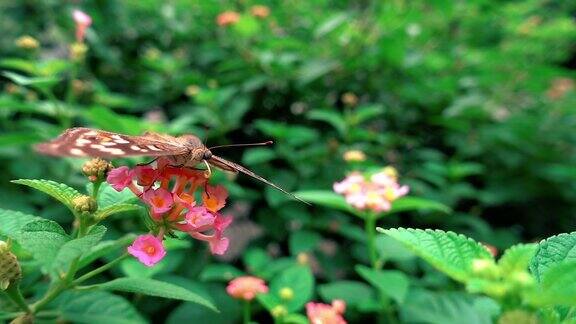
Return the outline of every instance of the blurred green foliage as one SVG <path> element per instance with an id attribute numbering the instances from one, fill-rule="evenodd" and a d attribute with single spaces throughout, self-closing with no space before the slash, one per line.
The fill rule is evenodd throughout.
<path id="1" fill-rule="evenodd" d="M 39 215 L 65 224 L 71 222 L 64 210 L 47 197 L 8 182 L 20 178 L 46 178 L 80 187 L 86 183 L 78 171 L 82 160 L 45 158 L 32 152 L 31 144 L 51 138 L 74 124 L 131 134 L 152 130 L 173 134 L 194 133 L 211 145 L 274 140 L 274 146 L 247 150 L 223 149 L 218 154 L 239 162 L 290 191 L 328 190 L 350 170 L 392 165 L 400 169 L 401 182 L 411 185 L 411 195 L 441 202 L 455 211 L 449 215 L 439 211 L 395 214 L 379 221 L 378 226 L 430 227 L 454 230 L 500 248 L 574 230 L 576 207 L 576 87 L 575 83 L 576 3 L 558 0 L 390 1 L 165 1 L 155 0 L 133 1 L 97 0 L 74 3 L 51 0 L 21 0 L 0 2 L 0 68 L 2 72 L 0 103 L 0 207 Z M 232 195 L 230 211 L 237 216 L 239 251 L 229 257 L 230 268 L 209 268 L 201 246 L 178 246 L 160 269 L 144 269 L 136 264 L 123 263 L 122 273 L 161 277 L 195 291 L 208 291 L 224 314 L 215 321 L 228 322 L 238 317 L 232 301 L 221 295 L 226 272 L 245 270 L 269 280 L 292 268 L 299 252 L 313 255 L 319 297 L 328 299 L 338 287 L 375 294 L 375 289 L 360 280 L 367 276 L 353 266 L 368 261 L 361 224 L 344 212 L 317 206 L 311 208 L 290 200 L 279 193 L 242 176 L 232 181 L 220 172 L 216 181 L 227 182 Z M 439 298 L 464 307 L 468 318 L 483 321 L 484 300 L 431 291 L 455 285 L 420 263 L 394 243 L 382 238 L 378 247 L 383 258 L 416 278 L 416 286 L 432 290 L 411 290 L 405 299 L 414 301 L 397 311 L 403 321 L 425 321 L 417 315 L 427 300 Z M 143 301 L 139 308 L 152 319 L 168 315 L 168 323 L 185 318 L 211 318 L 215 315 L 189 304 L 178 306 Z M 94 18 L 86 39 L 88 49 L 84 59 L 70 59 L 70 46 L 74 41 L 74 24 L 70 12 L 79 7 Z M 136 216 L 112 219 L 106 237 L 111 240 L 144 228 Z M 374 304 L 350 301 L 350 320 L 371 319 Z M 241 13 L 238 22 L 219 27 L 216 16 L 229 9 Z M 345 162 L 341 155 L 350 149 L 361 149 L 369 158 L 363 162 Z M 27 48 L 17 41 L 27 34 L 39 41 L 39 48 Z M 267 5 L 270 16 L 258 17 L 251 12 L 252 5 Z M 191 255 L 201 261 L 190 266 Z M 257 227 L 254 236 L 247 228 Z"/>

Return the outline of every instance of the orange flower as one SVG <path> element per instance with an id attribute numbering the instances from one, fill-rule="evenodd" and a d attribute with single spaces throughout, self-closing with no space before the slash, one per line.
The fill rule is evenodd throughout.
<path id="1" fill-rule="evenodd" d="M 240 14 L 234 11 L 226 11 L 221 13 L 217 16 L 216 21 L 219 26 L 225 26 L 232 25 L 238 22 L 240 18 Z"/>
<path id="2" fill-rule="evenodd" d="M 259 278 L 252 276 L 243 276 L 234 279 L 229 283 L 226 289 L 227 293 L 234 298 L 249 301 L 255 298 L 256 295 L 260 293 L 268 293 L 268 288 L 263 280 Z"/>
<path id="3" fill-rule="evenodd" d="M 225 204 L 228 194 L 227 190 L 223 186 L 217 185 L 219 186 L 213 186 L 207 185 L 205 190 L 202 194 L 202 198 L 204 206 L 211 212 L 215 212 L 223 208 Z"/>
<path id="4" fill-rule="evenodd" d="M 254 5 L 256 6 L 252 6 L 250 10 L 251 14 L 255 17 L 261 18 L 265 18 L 270 15 L 270 10 L 267 6 L 261 5 Z"/>

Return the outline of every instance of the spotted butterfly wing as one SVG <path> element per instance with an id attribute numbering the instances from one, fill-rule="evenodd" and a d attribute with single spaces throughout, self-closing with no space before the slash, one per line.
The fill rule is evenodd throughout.
<path id="1" fill-rule="evenodd" d="M 227 160 L 218 156 L 212 155 L 210 159 L 208 159 L 208 163 L 213 166 L 220 169 L 227 171 L 236 173 L 241 172 L 266 184 L 303 203 L 310 205 L 310 202 L 305 201 L 291 193 L 283 189 L 275 184 L 260 176 L 246 168 L 236 163 Z"/>
<path id="2" fill-rule="evenodd" d="M 81 157 L 86 156 L 110 158 L 126 156 L 161 156 L 176 155 L 186 153 L 189 149 L 178 138 L 167 135 L 152 133 L 148 132 L 140 136 L 132 136 L 88 128 L 77 127 L 69 129 L 52 141 L 36 145 L 35 148 L 38 152 L 49 155 Z"/>

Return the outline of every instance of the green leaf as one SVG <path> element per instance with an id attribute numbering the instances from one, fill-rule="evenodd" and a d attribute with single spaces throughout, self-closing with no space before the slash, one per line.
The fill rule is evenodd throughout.
<path id="1" fill-rule="evenodd" d="M 114 291 L 119 291 L 142 294 L 150 296 L 187 301 L 202 305 L 217 312 L 218 311 L 213 303 L 198 295 L 188 290 L 170 283 L 169 283 L 147 278 L 120 278 L 95 286 L 102 289 Z"/>
<path id="2" fill-rule="evenodd" d="M 33 221 L 23 226 L 22 231 L 18 234 L 16 239 L 23 248 L 32 254 L 32 256 L 42 264 L 44 270 L 48 271 L 52 263 L 58 254 L 61 247 L 70 240 L 70 238 L 59 224 L 53 221 L 41 219 L 42 220 Z"/>
<path id="3" fill-rule="evenodd" d="M 202 271 L 199 277 L 201 281 L 222 281 L 227 282 L 238 276 L 242 276 L 244 273 L 235 267 L 231 265 L 225 264 L 210 264 L 205 266 Z"/>
<path id="4" fill-rule="evenodd" d="M 360 215 L 359 211 L 356 210 L 345 201 L 344 197 L 331 191 L 315 190 L 308 191 L 303 191 L 295 192 L 294 194 L 306 201 L 315 204 L 344 211 L 351 213 L 355 215 Z"/>
<path id="5" fill-rule="evenodd" d="M 397 199 L 393 202 L 391 210 L 381 215 L 383 216 L 391 214 L 400 212 L 413 211 L 418 211 L 425 210 L 436 211 L 448 214 L 451 213 L 451 209 L 447 206 L 441 203 L 423 198 L 408 196 Z"/>
<path id="6" fill-rule="evenodd" d="M 119 249 L 124 248 L 134 241 L 137 235 L 133 234 L 126 234 L 125 236 L 116 240 L 110 241 L 104 241 L 92 246 L 89 250 L 81 259 L 78 266 L 80 269 L 88 265 L 99 258 L 109 255 L 113 253 Z"/>
<path id="7" fill-rule="evenodd" d="M 379 290 L 381 294 L 390 297 L 399 304 L 403 303 L 408 292 L 410 282 L 408 277 L 402 272 L 394 270 L 376 270 L 358 264 L 355 268 L 359 275 L 367 281 L 374 287 Z"/>
<path id="8" fill-rule="evenodd" d="M 289 312 L 296 312 L 303 308 L 306 303 L 311 300 L 314 288 L 314 277 L 309 267 L 297 265 L 298 266 L 293 266 L 283 271 L 271 281 L 269 286 L 270 288 L 268 293 L 258 295 L 258 300 L 269 310 L 278 305 L 284 305 Z M 290 288 L 294 293 L 293 298 L 289 300 L 282 300 L 280 296 L 280 291 L 284 288 Z"/>
<path id="9" fill-rule="evenodd" d="M 42 220 L 42 218 L 35 216 L 26 214 L 16 211 L 5 209 L 0 209 L 0 235 L 3 235 L 13 239 L 15 239 L 18 234 L 26 224 L 35 221 Z"/>
<path id="10" fill-rule="evenodd" d="M 427 230 L 399 228 L 395 229 L 384 229 L 378 228 L 379 232 L 389 235 L 402 243 L 433 266 L 453 279 L 464 283 L 471 278 L 473 274 L 471 267 L 473 259 L 494 259 L 485 247 L 471 239 L 461 235 L 451 232 L 446 232 L 439 230 Z"/>
<path id="11" fill-rule="evenodd" d="M 310 323 L 307 317 L 301 314 L 289 314 L 283 317 L 282 318 L 282 322 L 280 323 L 287 324 L 308 324 Z"/>
<path id="12" fill-rule="evenodd" d="M 110 206 L 118 204 L 127 204 L 137 200 L 137 198 L 129 189 L 125 189 L 120 192 L 117 191 L 113 188 L 107 183 L 103 183 L 100 187 L 97 199 L 98 205 L 100 209 L 104 209 Z M 88 188 L 88 192 L 92 193 L 92 184 L 89 184 Z"/>
<path id="13" fill-rule="evenodd" d="M 73 203 L 73 199 L 81 194 L 76 190 L 64 184 L 48 180 L 22 179 L 10 181 L 11 182 L 27 186 L 48 194 L 62 203 L 70 209 L 74 213 Z"/>
<path id="14" fill-rule="evenodd" d="M 576 261 L 572 260 L 559 263 L 555 263 L 548 266 L 545 272 L 541 276 L 541 282 L 536 291 L 530 298 L 532 303 L 541 306 L 556 306 L 560 305 L 573 307 L 576 306 L 576 279 Z"/>
<path id="15" fill-rule="evenodd" d="M 498 261 L 498 264 L 502 272 L 506 274 L 514 272 L 526 271 L 535 253 L 538 246 L 537 244 L 518 244 L 513 246 L 506 250 L 502 256 Z"/>
<path id="16" fill-rule="evenodd" d="M 244 153 L 242 158 L 242 162 L 247 165 L 254 165 L 268 162 L 272 160 L 276 157 L 276 153 L 272 149 L 266 148 L 255 148 L 248 150 Z"/>
<path id="17" fill-rule="evenodd" d="M 304 86 L 311 82 L 315 81 L 317 79 L 322 77 L 336 69 L 339 65 L 337 61 L 332 60 L 320 59 L 313 59 L 311 60 L 307 60 L 306 63 L 301 66 L 297 72 L 297 78 L 299 86 Z"/>
<path id="18" fill-rule="evenodd" d="M 430 292 L 422 290 L 413 290 L 408 296 L 405 303 L 400 310 L 400 317 L 402 322 L 407 323 L 449 324 L 459 324 L 463 323 L 470 324 L 492 324 L 493 322 L 490 313 L 486 312 L 482 307 L 477 306 L 474 302 L 474 297 L 463 293 L 443 292 Z"/>
<path id="19" fill-rule="evenodd" d="M 540 281 L 542 276 L 547 272 L 549 268 L 564 261 L 576 260 L 576 232 L 565 233 L 550 237 L 538 244 L 538 248 L 530 264 L 530 270 L 535 277 L 537 281 Z"/>
<path id="20" fill-rule="evenodd" d="M 303 230 L 305 231 L 299 231 L 295 232 L 290 235 L 289 243 L 290 253 L 292 255 L 296 255 L 302 252 L 307 252 L 315 249 L 322 239 L 319 233 Z"/>
<path id="21" fill-rule="evenodd" d="M 59 82 L 59 79 L 54 77 L 28 77 L 15 73 L 6 71 L 1 74 L 6 77 L 16 84 L 24 86 L 29 86 L 43 91 L 47 91 Z"/>
<path id="22" fill-rule="evenodd" d="M 343 281 L 335 281 L 324 285 L 320 285 L 318 291 L 323 300 L 327 302 L 330 302 L 336 299 L 341 299 L 345 301 L 347 305 L 353 308 L 363 309 L 372 308 L 377 309 L 376 300 L 376 295 L 375 290 L 366 284 L 361 282 L 345 280 Z"/>
<path id="23" fill-rule="evenodd" d="M 350 16 L 345 13 L 338 13 L 329 17 L 320 24 L 314 31 L 314 38 L 320 38 L 328 34 L 349 20 Z"/>
<path id="24" fill-rule="evenodd" d="M 217 313 L 197 304 L 189 303 L 183 303 L 171 312 L 167 318 L 165 323 L 172 324 L 190 323 L 190 319 L 194 319 L 194 322 L 216 324 L 222 324 L 237 323 L 241 322 L 241 303 L 229 296 L 226 292 L 225 285 L 221 284 L 210 284 L 201 286 L 210 294 L 216 305 L 221 312 Z M 189 285 L 182 285 L 188 289 L 194 289 Z"/>
<path id="25" fill-rule="evenodd" d="M 335 111 L 329 110 L 311 110 L 307 115 L 308 119 L 322 121 L 327 123 L 333 127 L 337 130 L 340 136 L 345 136 L 347 127 L 346 122 L 342 116 L 342 115 Z"/>
<path id="26" fill-rule="evenodd" d="M 77 258 L 81 256 L 92 247 L 98 243 L 106 232 L 106 228 L 100 225 L 91 229 L 91 230 L 86 236 L 71 240 L 62 245 L 55 258 L 52 265 L 52 269 L 58 274 L 67 271 L 71 263 Z"/>
<path id="27" fill-rule="evenodd" d="M 129 211 L 133 211 L 141 209 L 139 205 L 123 203 L 118 203 L 116 204 L 110 205 L 106 207 L 98 209 L 94 214 L 94 218 L 99 221 L 106 219 L 109 216 L 113 214 Z"/>
<path id="28" fill-rule="evenodd" d="M 63 297 L 59 307 L 63 318 L 73 323 L 108 324 L 112 321 L 116 324 L 141 324 L 146 323 L 145 319 L 141 316 L 131 303 L 119 296 L 103 291 L 95 291 L 91 292 L 77 292 L 69 294 Z"/>

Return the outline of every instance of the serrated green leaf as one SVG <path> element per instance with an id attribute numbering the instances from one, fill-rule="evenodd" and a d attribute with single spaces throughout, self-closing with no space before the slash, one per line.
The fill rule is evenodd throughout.
<path id="1" fill-rule="evenodd" d="M 566 261 L 576 260 L 576 232 L 571 233 L 565 233 L 550 237 L 538 244 L 538 248 L 530 264 L 530 270 L 538 282 L 549 268 L 561 262 Z"/>
<path id="2" fill-rule="evenodd" d="M 576 261 L 572 260 L 558 263 L 550 264 L 546 270 L 541 276 L 541 282 L 538 286 L 536 292 L 530 297 L 530 301 L 534 304 L 540 306 L 576 306 L 576 279 Z"/>
<path id="3" fill-rule="evenodd" d="M 509 273 L 513 272 L 526 271 L 528 268 L 528 266 L 535 253 L 537 248 L 537 244 L 519 244 L 513 246 L 506 250 L 502 256 L 498 261 L 498 265 L 503 273 Z"/>
<path id="4" fill-rule="evenodd" d="M 210 264 L 205 266 L 202 271 L 199 277 L 201 281 L 219 281 L 228 282 L 234 278 L 243 275 L 244 273 L 235 267 L 231 265 L 225 264 Z"/>
<path id="5" fill-rule="evenodd" d="M 102 289 L 114 291 L 118 291 L 142 294 L 150 296 L 172 299 L 187 301 L 202 305 L 217 312 L 218 311 L 213 303 L 198 295 L 184 288 L 169 283 L 147 278 L 119 278 L 96 286 Z"/>
<path id="6" fill-rule="evenodd" d="M 77 292 L 68 294 L 62 298 L 59 309 L 63 318 L 73 323 L 106 324 L 110 324 L 112 319 L 114 323 L 123 324 L 141 324 L 146 323 L 145 319 L 141 316 L 135 308 L 125 299 L 119 296 L 103 291 L 96 291 L 92 292 Z"/>
<path id="7" fill-rule="evenodd" d="M 306 303 L 312 298 L 314 287 L 314 277 L 309 267 L 297 265 L 289 268 L 283 271 L 269 283 L 270 288 L 268 294 L 261 294 L 257 296 L 258 300 L 269 310 L 278 305 L 284 305 L 289 312 L 296 312 L 303 308 Z M 282 300 L 280 296 L 280 291 L 284 288 L 290 288 L 294 293 L 293 299 L 288 300 Z"/>
<path id="8" fill-rule="evenodd" d="M 378 231 L 388 235 L 398 240 L 437 269 L 456 280 L 464 283 L 473 276 L 471 267 L 473 259 L 488 259 L 493 260 L 492 256 L 482 245 L 467 237 L 451 232 L 446 232 L 439 230 L 428 230 L 398 228 L 396 229 L 383 229 L 379 228 Z"/>
<path id="9" fill-rule="evenodd" d="M 399 304 L 403 303 L 408 292 L 409 284 L 410 282 L 407 276 L 402 272 L 394 270 L 376 270 L 358 264 L 355 268 L 359 275 L 367 281 L 374 287 L 379 290 L 381 294 L 391 298 Z"/>
<path id="10" fill-rule="evenodd" d="M 123 203 L 118 203 L 116 204 L 110 205 L 106 207 L 98 209 L 94 214 L 94 218 L 99 221 L 106 219 L 109 216 L 118 213 L 129 211 L 133 211 L 141 209 L 139 205 Z"/>
<path id="11" fill-rule="evenodd" d="M 59 224 L 53 221 L 41 219 L 42 220 L 33 221 L 25 225 L 17 236 L 16 239 L 19 244 L 26 250 L 31 253 L 34 258 L 40 262 L 45 271 L 49 271 L 52 263 L 55 259 L 59 252 L 60 248 L 70 240 L 70 238 Z"/>
<path id="12" fill-rule="evenodd" d="M 336 299 L 344 300 L 349 307 L 361 309 L 377 309 L 378 307 L 375 290 L 371 287 L 363 282 L 347 280 L 337 281 L 327 283 L 329 284 L 320 285 L 318 291 L 320 295 L 325 302 L 330 302 Z"/>
<path id="13" fill-rule="evenodd" d="M 91 229 L 91 230 L 86 236 L 71 240 L 62 245 L 55 258 L 52 264 L 52 268 L 57 274 L 66 271 L 69 267 L 73 260 L 81 256 L 92 247 L 98 243 L 106 232 L 106 228 L 100 225 Z"/>
<path id="14" fill-rule="evenodd" d="M 73 199 L 81 194 L 76 190 L 64 184 L 48 180 L 38 179 L 40 180 L 32 179 L 20 179 L 11 181 L 11 182 L 19 184 L 28 186 L 35 189 L 45 193 L 51 196 L 61 202 L 73 212 L 74 212 L 73 203 Z"/>
<path id="15" fill-rule="evenodd" d="M 42 218 L 35 216 L 23 213 L 16 211 L 5 209 L 0 209 L 0 235 L 3 235 L 13 239 L 15 239 L 18 234 L 25 225 L 33 221 L 42 220 Z"/>

